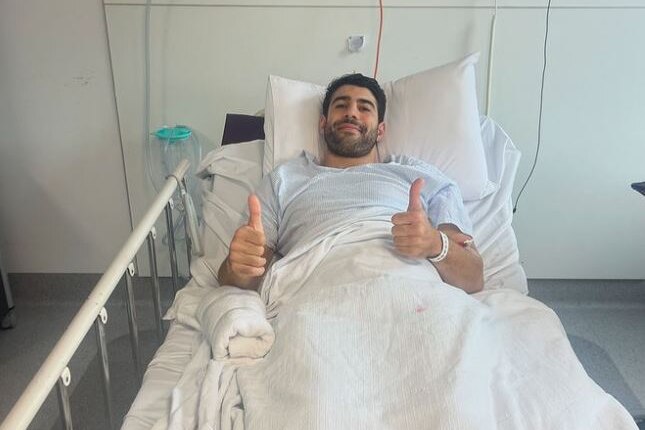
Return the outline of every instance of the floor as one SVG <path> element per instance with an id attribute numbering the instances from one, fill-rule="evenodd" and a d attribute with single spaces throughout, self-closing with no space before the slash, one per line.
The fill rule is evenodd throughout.
<path id="1" fill-rule="evenodd" d="M 573 348 L 587 371 L 596 382 L 621 402 L 634 415 L 645 415 L 645 362 L 641 359 L 645 354 L 645 281 L 574 281 L 530 280 L 531 295 L 547 304 L 557 312 L 570 338 Z M 4 418 L 63 331 L 99 277 L 92 275 L 13 275 L 10 280 L 13 287 L 17 321 L 15 328 L 0 332 L 0 419 Z M 90 332 L 69 365 L 72 375 L 71 403 L 75 429 L 107 429 L 102 391 L 95 388 L 101 383 L 95 335 Z M 136 393 L 136 376 L 134 375 L 122 284 L 106 307 L 109 315 L 107 330 L 114 415 L 122 417 Z M 149 282 L 144 279 L 135 280 L 135 289 L 142 355 L 147 363 L 158 345 L 150 296 Z M 58 400 L 54 389 L 29 429 L 55 430 L 63 428 L 58 416 Z M 169 280 L 164 280 L 162 287 L 164 302 L 168 303 L 173 291 Z"/>
<path id="2" fill-rule="evenodd" d="M 589 375 L 603 388 L 619 400 L 633 416 L 645 416 L 645 363 L 642 359 L 645 354 L 645 281 L 634 282 L 576 281 L 533 280 L 529 282 L 530 295 L 551 307 L 558 315 L 568 335 L 573 348 Z"/>
<path id="3" fill-rule="evenodd" d="M 0 397 L 0 419 L 4 418 L 59 338 L 99 278 L 94 275 L 11 275 L 10 281 L 14 295 L 16 323 L 14 329 L 0 331 L 0 386 L 2 390 Z M 108 320 L 106 327 L 114 415 L 118 424 L 135 396 L 138 385 L 134 370 L 125 302 L 125 286 L 121 283 L 107 304 Z M 102 390 L 97 390 L 96 386 L 102 386 L 96 336 L 92 328 L 68 365 L 72 375 L 70 400 L 74 429 L 108 429 Z M 134 279 L 134 286 L 142 361 L 148 363 L 160 342 L 157 337 L 150 285 L 148 279 Z M 29 428 L 33 430 L 56 430 L 64 428 L 60 419 L 58 397 L 54 388 Z M 161 281 L 162 301 L 168 305 L 172 291 L 171 280 L 165 279 Z"/>

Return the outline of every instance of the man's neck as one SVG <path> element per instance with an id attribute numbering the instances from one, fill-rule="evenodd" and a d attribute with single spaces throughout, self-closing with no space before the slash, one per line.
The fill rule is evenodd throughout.
<path id="1" fill-rule="evenodd" d="M 367 164 L 378 162 L 378 154 L 376 146 L 370 151 L 370 153 L 362 157 L 355 158 L 351 157 L 345 157 L 334 154 L 325 149 L 321 162 L 322 166 L 342 169 Z"/>

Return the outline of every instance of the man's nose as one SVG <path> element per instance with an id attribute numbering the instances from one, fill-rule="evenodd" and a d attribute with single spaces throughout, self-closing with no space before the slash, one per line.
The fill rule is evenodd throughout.
<path id="1" fill-rule="evenodd" d="M 345 115 L 345 117 L 357 119 L 358 117 L 358 108 L 355 104 L 352 104 L 348 105 Z"/>

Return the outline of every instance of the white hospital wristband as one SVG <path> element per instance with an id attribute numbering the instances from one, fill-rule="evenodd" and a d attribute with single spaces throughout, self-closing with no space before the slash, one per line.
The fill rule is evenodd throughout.
<path id="1" fill-rule="evenodd" d="M 439 231 L 441 239 L 442 245 L 441 251 L 440 252 L 437 256 L 433 257 L 427 257 L 427 260 L 431 262 L 432 263 L 438 263 L 444 260 L 446 257 L 448 253 L 449 249 L 449 239 L 446 234 L 441 231 Z"/>

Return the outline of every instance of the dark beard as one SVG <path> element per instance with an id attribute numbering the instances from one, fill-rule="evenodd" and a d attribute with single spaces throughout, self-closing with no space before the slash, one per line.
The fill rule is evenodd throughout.
<path id="1" fill-rule="evenodd" d="M 332 125 L 328 124 L 324 129 L 324 135 L 328 150 L 332 153 L 338 156 L 352 158 L 358 158 L 363 157 L 369 154 L 377 143 L 377 129 L 366 130 L 364 126 L 349 121 L 347 121 L 360 127 L 361 134 L 357 137 L 347 136 L 343 136 L 333 129 Z M 340 122 L 338 125 L 339 127 L 346 122 Z"/>

